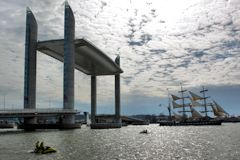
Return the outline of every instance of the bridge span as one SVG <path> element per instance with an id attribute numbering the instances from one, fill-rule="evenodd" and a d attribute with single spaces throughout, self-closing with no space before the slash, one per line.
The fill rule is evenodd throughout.
<path id="1" fill-rule="evenodd" d="M 69 115 L 74 115 L 78 113 L 80 113 L 80 111 L 76 110 L 69 109 L 55 108 L 39 108 L 35 109 L 6 109 L 0 110 L 0 118 L 17 118 L 34 117 L 46 117 L 50 116 L 50 117 L 54 116 Z"/>
<path id="2" fill-rule="evenodd" d="M 15 116 L 33 116 L 31 117 L 24 117 L 24 124 L 31 126 L 37 124 L 37 115 L 45 115 L 49 113 L 36 109 L 36 91 L 37 85 L 36 81 L 37 77 L 37 50 L 62 62 L 64 66 L 63 73 L 63 109 L 57 113 L 53 110 L 51 114 L 65 114 L 62 117 L 62 124 L 66 126 L 74 126 L 75 121 L 74 110 L 74 85 L 75 69 L 76 69 L 90 76 L 91 76 L 91 126 L 97 126 L 95 119 L 97 108 L 97 76 L 111 75 L 115 77 L 115 109 L 114 120 L 115 124 L 119 129 L 121 126 L 120 109 L 120 74 L 124 72 L 120 67 L 120 56 L 118 55 L 114 61 L 98 48 L 84 38 L 75 39 L 75 20 L 73 12 L 66 0 L 65 4 L 64 15 L 64 38 L 61 39 L 38 41 L 38 25 L 34 15 L 31 10 L 27 7 L 26 18 L 26 26 L 25 49 L 25 60 L 24 83 L 24 110 L 15 112 Z M 11 114 L 2 114 L 5 116 L 9 116 L 13 115 L 13 111 Z"/>

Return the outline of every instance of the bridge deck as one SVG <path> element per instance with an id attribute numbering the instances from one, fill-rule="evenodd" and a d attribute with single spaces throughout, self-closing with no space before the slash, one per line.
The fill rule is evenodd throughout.
<path id="1" fill-rule="evenodd" d="M 75 68 L 79 70 L 88 75 L 114 75 L 119 74 L 123 72 L 121 68 L 111 59 L 103 52 L 91 43 L 85 39 L 75 39 L 74 41 L 75 53 Z M 64 61 L 64 41 L 63 39 L 59 39 L 57 40 L 39 41 L 38 43 L 38 47 L 37 49 L 41 52 L 46 54 L 62 62 Z"/>
<path id="2" fill-rule="evenodd" d="M 69 109 L 51 108 L 47 108 L 45 109 L 8 109 L 0 110 L 0 118 L 8 118 L 13 117 L 11 118 L 18 117 L 30 117 L 47 116 L 61 115 L 70 114 L 76 114 L 80 112 L 80 111 Z"/>

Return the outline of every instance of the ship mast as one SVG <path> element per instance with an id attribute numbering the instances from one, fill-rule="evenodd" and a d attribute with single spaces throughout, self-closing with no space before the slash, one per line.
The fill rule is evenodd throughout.
<path id="1" fill-rule="evenodd" d="M 189 97 L 184 97 L 184 92 L 188 91 L 187 90 L 183 90 L 182 83 L 180 83 L 181 89 L 179 92 L 180 92 L 182 97 L 181 96 L 182 101 L 182 105 L 183 111 L 182 110 L 183 114 L 183 117 L 185 120 L 186 116 L 185 112 L 186 112 L 185 108 L 185 104 L 184 99 Z"/>
<path id="2" fill-rule="evenodd" d="M 204 110 L 206 118 L 208 116 L 207 113 L 208 112 L 207 108 L 207 104 L 206 99 L 211 97 L 206 97 L 205 92 L 209 91 L 203 87 L 205 86 L 202 86 L 202 90 L 199 92 L 203 94 L 204 105 L 205 111 Z"/>
<path id="3" fill-rule="evenodd" d="M 172 120 L 171 112 L 171 108 L 170 99 L 169 89 L 167 87 L 168 97 L 169 102 L 168 106 L 169 116 L 169 120 Z"/>

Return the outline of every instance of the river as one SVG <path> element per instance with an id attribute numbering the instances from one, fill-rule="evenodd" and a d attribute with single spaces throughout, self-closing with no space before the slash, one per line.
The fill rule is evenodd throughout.
<path id="1" fill-rule="evenodd" d="M 224 124 L 221 126 L 183 126 L 161 127 L 157 125 L 141 126 L 129 126 L 118 129 L 92 130 L 85 126 L 80 129 L 70 130 L 54 130 L 31 132 L 23 132 L 17 131 L 7 132 L 4 130 L 0 130 L 0 159 L 3 160 L 81 160 L 143 160 L 182 160 L 240 160 L 240 123 L 234 124 Z M 34 146 L 36 141 L 44 141 L 45 144 L 57 149 L 57 153 L 42 155 L 30 153 Z M 144 129 L 148 129 L 151 134 L 140 134 L 138 133 Z"/>

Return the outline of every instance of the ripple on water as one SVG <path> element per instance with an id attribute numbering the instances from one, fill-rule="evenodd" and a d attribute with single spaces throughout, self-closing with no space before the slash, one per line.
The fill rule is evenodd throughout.
<path id="1" fill-rule="evenodd" d="M 240 124 L 225 124 L 221 126 L 188 126 L 166 127 L 161 127 L 157 125 L 141 126 L 130 126 L 119 129 L 99 130 L 91 130 L 87 127 L 80 128 L 82 129 L 61 131 L 48 131 L 23 133 L 1 134 L 0 139 L 0 151 L 1 159 L 13 160 L 24 159 L 39 159 L 77 160 L 81 159 L 94 160 L 128 160 L 157 160 L 161 159 L 166 160 L 192 160 L 197 159 L 234 160 L 239 159 L 240 155 L 239 149 L 240 145 L 239 140 L 240 142 Z M 28 152 L 34 147 L 34 144 L 37 140 L 44 141 L 46 145 L 50 145 L 57 149 L 58 153 L 47 155 L 36 155 Z M 138 133 L 144 129 L 148 129 L 151 134 L 140 134 Z"/>

